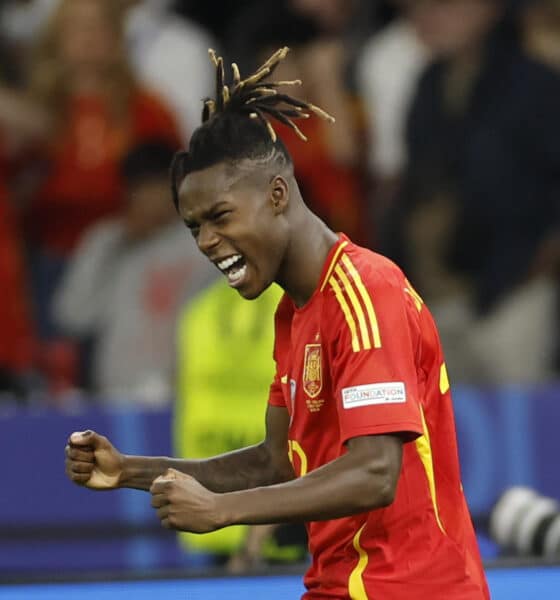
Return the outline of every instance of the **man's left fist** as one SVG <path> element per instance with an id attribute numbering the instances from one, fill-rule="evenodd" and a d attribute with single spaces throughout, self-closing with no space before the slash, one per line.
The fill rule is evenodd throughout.
<path id="1" fill-rule="evenodd" d="M 158 517 L 165 528 L 196 533 L 207 533 L 221 528 L 226 525 L 219 513 L 219 494 L 215 494 L 204 487 L 194 478 L 174 469 L 168 469 L 164 474 L 154 480 L 150 489 L 152 496 L 151 504 L 156 510 Z"/>

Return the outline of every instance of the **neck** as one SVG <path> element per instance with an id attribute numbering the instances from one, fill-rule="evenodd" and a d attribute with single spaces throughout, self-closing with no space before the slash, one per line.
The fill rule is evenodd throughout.
<path id="1" fill-rule="evenodd" d="M 288 250 L 282 264 L 277 282 L 285 291 L 299 308 L 307 303 L 319 285 L 323 267 L 329 252 L 338 239 L 337 235 L 332 231 L 315 215 L 302 204 L 301 209 L 301 214 L 295 225 Z"/>

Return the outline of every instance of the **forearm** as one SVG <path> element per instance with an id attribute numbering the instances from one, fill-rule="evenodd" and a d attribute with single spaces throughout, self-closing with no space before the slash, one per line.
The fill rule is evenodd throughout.
<path id="1" fill-rule="evenodd" d="M 290 470 L 276 466 L 268 450 L 264 444 L 259 444 L 207 459 L 199 460 L 194 460 L 157 457 L 125 456 L 123 471 L 120 483 L 120 487 L 148 490 L 155 479 L 164 473 L 167 469 L 172 468 L 189 475 L 193 477 L 209 490 L 219 493 L 224 493 L 240 490 L 245 490 L 261 486 L 269 486 L 289 479 L 293 474 Z"/>
<path id="2" fill-rule="evenodd" d="M 243 524 L 258 524 L 325 520 L 338 518 L 386 506 L 392 502 L 394 490 L 394 483 L 385 471 L 381 464 L 370 463 L 365 466 L 358 463 L 347 454 L 299 479 L 270 486 L 224 494 L 220 500 L 226 525 Z"/>

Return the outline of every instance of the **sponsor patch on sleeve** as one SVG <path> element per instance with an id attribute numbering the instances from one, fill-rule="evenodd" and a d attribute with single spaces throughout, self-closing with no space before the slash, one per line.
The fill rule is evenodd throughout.
<path id="1" fill-rule="evenodd" d="M 372 405 L 380 405 L 406 402 L 406 392 L 404 382 L 388 382 L 384 383 L 369 384 L 351 387 L 342 389 L 342 394 L 343 408 L 348 409 Z"/>

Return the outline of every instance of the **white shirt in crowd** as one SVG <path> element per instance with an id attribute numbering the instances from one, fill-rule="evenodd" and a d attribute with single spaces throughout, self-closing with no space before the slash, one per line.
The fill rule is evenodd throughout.
<path id="1" fill-rule="evenodd" d="M 114 405 L 123 404 L 159 405 L 171 401 L 174 375 L 176 319 L 184 303 L 215 279 L 218 271 L 199 251 L 182 223 L 172 223 L 148 239 L 140 242 L 126 241 L 123 224 L 115 219 L 92 227 L 85 235 L 73 258 L 54 300 L 53 306 L 54 316 L 62 329 L 74 335 L 85 336 L 93 335 L 96 341 L 93 359 L 93 383 L 102 400 Z"/>
<path id="2" fill-rule="evenodd" d="M 213 88 L 215 72 L 208 56 L 208 48 L 215 45 L 203 29 L 194 23 L 178 17 L 174 17 L 165 11 L 169 0 L 145 0 L 130 10 L 126 25 L 126 30 L 131 60 L 138 76 L 147 86 L 153 89 L 166 101 L 178 120 L 185 145 L 194 129 L 200 124 L 204 98 L 210 96 Z"/>
<path id="3" fill-rule="evenodd" d="M 384 177 L 392 177 L 398 175 L 406 161 L 405 134 L 407 114 L 417 86 L 418 80 L 429 59 L 428 51 L 418 38 L 412 26 L 405 19 L 397 19 L 371 38 L 364 47 L 357 69 L 359 90 L 364 101 L 369 130 L 372 136 L 369 162 L 373 172 Z"/>

